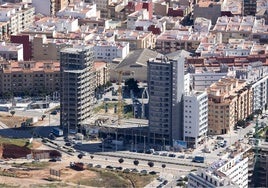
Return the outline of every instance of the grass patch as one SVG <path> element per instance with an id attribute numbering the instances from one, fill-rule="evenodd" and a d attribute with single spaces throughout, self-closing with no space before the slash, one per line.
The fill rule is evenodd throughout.
<path id="1" fill-rule="evenodd" d="M 95 187 L 108 187 L 106 188 L 113 187 L 140 187 L 144 187 L 152 181 L 156 176 L 150 175 L 143 175 L 136 173 L 125 173 L 118 171 L 113 171 L 105 169 L 96 169 L 94 168 L 89 170 L 94 171 L 97 173 L 97 177 L 93 179 L 81 179 L 76 183 L 83 185 Z"/>
<path id="2" fill-rule="evenodd" d="M 49 162 L 29 162 L 31 163 L 26 163 L 16 164 L 16 163 L 11 165 L 14 167 L 23 168 L 36 168 L 41 169 L 45 168 L 49 166 Z"/>
<path id="3" fill-rule="evenodd" d="M 28 143 L 28 139 L 14 139 L 10 138 L 0 137 L 0 145 L 4 144 L 8 144 L 15 145 L 20 147 L 27 146 L 27 148 L 30 148 L 28 149 L 32 148 L 32 143 L 30 144 Z"/>

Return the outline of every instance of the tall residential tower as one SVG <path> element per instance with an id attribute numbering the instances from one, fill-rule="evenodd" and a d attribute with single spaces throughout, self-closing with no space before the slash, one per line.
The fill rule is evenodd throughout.
<path id="1" fill-rule="evenodd" d="M 73 48 L 66 48 L 62 50 L 60 54 L 61 70 L 61 125 L 66 134 L 70 132 L 70 130 L 81 131 L 82 124 L 86 120 L 91 116 L 94 96 L 95 82 L 95 76 L 93 62 L 94 55 L 93 54 L 93 47 L 83 46 L 78 46 Z"/>
<path id="2" fill-rule="evenodd" d="M 167 59 L 169 58 L 163 56 L 159 58 L 153 59 L 148 60 L 148 79 L 149 97 L 150 95 L 149 104 L 149 141 L 155 144 L 172 145 L 173 140 L 183 140 L 183 102 L 182 104 L 184 89 L 184 64 L 185 58 L 180 50 L 177 57 L 172 59 Z"/>

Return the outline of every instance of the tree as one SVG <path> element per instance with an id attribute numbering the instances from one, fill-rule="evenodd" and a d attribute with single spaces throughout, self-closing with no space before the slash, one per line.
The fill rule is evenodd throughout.
<path id="1" fill-rule="evenodd" d="M 125 81 L 125 85 L 126 85 L 128 90 L 131 91 L 129 90 L 133 90 L 134 93 L 138 93 L 139 91 L 137 79 L 136 81 L 134 78 L 131 78 Z"/>
<path id="2" fill-rule="evenodd" d="M 246 123 L 244 120 L 239 120 L 236 124 L 237 126 L 244 127 Z"/>
<path id="3" fill-rule="evenodd" d="M 166 164 L 162 164 L 162 165 L 163 170 L 166 166 Z"/>
<path id="4" fill-rule="evenodd" d="M 80 159 L 84 158 L 83 157 L 83 155 L 82 154 L 78 154 L 77 158 L 78 157 Z"/>
<path id="5" fill-rule="evenodd" d="M 154 165 L 155 164 L 151 161 L 150 161 L 147 163 L 150 168 L 152 168 Z"/>
<path id="6" fill-rule="evenodd" d="M 133 161 L 134 165 L 137 166 L 139 165 L 139 161 L 137 159 Z"/>
<path id="7" fill-rule="evenodd" d="M 41 117 L 42 121 L 43 121 L 46 116 L 44 113 Z"/>
<path id="8" fill-rule="evenodd" d="M 121 157 L 118 161 L 120 164 L 124 162 L 124 159 L 122 158 Z"/>
<path id="9" fill-rule="evenodd" d="M 12 116 L 13 117 L 15 113 L 15 111 L 13 110 L 11 110 L 10 113 Z"/>
<path id="10" fill-rule="evenodd" d="M 89 157 L 92 159 L 95 157 L 92 155 Z"/>

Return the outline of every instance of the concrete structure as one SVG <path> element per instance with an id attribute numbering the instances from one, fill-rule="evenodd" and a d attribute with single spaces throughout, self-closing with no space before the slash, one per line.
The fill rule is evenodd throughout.
<path id="1" fill-rule="evenodd" d="M 255 16 L 257 9 L 257 1 L 255 0 L 243 0 L 243 14 L 244 16 L 248 15 L 252 15 Z"/>
<path id="2" fill-rule="evenodd" d="M 65 134 L 68 134 L 70 130 L 73 130 L 81 132 L 83 124 L 92 114 L 92 110 L 94 102 L 94 90 L 96 86 L 96 81 L 95 77 L 93 61 L 94 55 L 92 46 L 78 46 L 74 48 L 66 48 L 61 50 L 60 58 L 61 66 L 61 117 L 60 115 L 61 125 Z"/>
<path id="3" fill-rule="evenodd" d="M 247 86 L 246 81 L 239 80 L 234 78 L 223 78 L 210 86 L 207 90 L 209 102 L 208 103 L 209 109 L 208 122 L 209 130 L 209 134 L 224 134 L 228 133 L 233 128 L 237 121 L 242 120 L 248 117 L 252 112 L 252 90 Z"/>
<path id="4" fill-rule="evenodd" d="M 234 153 L 228 153 L 219 160 L 215 162 L 210 165 L 205 169 L 200 169 L 196 172 L 191 172 L 188 176 L 188 188 L 201 188 L 199 187 L 205 188 L 209 187 L 213 188 L 220 187 L 231 187 L 248 188 L 248 158 L 245 152 L 238 153 L 232 152 Z"/>
<path id="5" fill-rule="evenodd" d="M 16 96 L 20 96 L 24 95 L 33 96 L 47 95 L 60 90 L 60 66 L 59 62 L 47 61 L 23 61 L 19 62 L 15 61 L 2 61 L 0 64 L 0 91 L 2 96 L 8 96 L 12 95 L 12 93 Z"/>
<path id="6" fill-rule="evenodd" d="M 183 140 L 187 143 L 187 147 L 195 148 L 201 144 L 206 138 L 208 129 L 208 97 L 206 92 L 190 91 L 190 93 L 185 94 L 183 101 L 184 109 L 183 116 L 184 114 L 184 133 Z"/>
<path id="7" fill-rule="evenodd" d="M 20 34 L 16 35 L 11 35 L 11 38 L 10 39 L 12 43 L 22 44 L 23 46 L 23 57 L 24 61 L 28 61 L 31 60 L 32 53 L 31 48 L 30 36 L 28 35 L 23 35 Z"/>
<path id="8" fill-rule="evenodd" d="M 160 143 L 164 146 L 173 144 L 173 140 L 183 140 L 183 106 L 184 82 L 184 68 L 185 54 L 181 52 L 178 52 L 178 57 L 173 59 L 169 59 L 164 56 L 148 60 L 148 77 L 149 103 L 149 139 L 151 143 Z"/>
<path id="9" fill-rule="evenodd" d="M 109 81 L 110 81 L 110 79 L 109 64 L 106 62 L 99 62 L 95 61 L 94 63 L 94 67 L 96 76 L 96 87 L 104 85 Z"/>
<path id="10" fill-rule="evenodd" d="M 8 35 L 12 34 L 16 34 L 30 27 L 34 21 L 34 15 L 35 11 L 34 7 L 31 6 L 26 3 L 19 3 L 15 4 L 9 3 L 5 3 L 0 6 L 0 22 L 7 22 L 9 25 L 8 31 L 3 33 Z"/>
<path id="11" fill-rule="evenodd" d="M 14 60 L 21 61 L 25 60 L 23 58 L 23 45 L 21 44 L 11 43 L 1 42 L 0 45 L 0 57 L 1 55 L 4 59 L 9 60 Z"/>
<path id="12" fill-rule="evenodd" d="M 38 13 L 42 14 L 46 16 L 54 15 L 59 11 L 66 7 L 67 7 L 68 3 L 73 1 L 71 0 L 41 0 L 43 1 L 37 0 L 32 0 L 32 4 L 34 8 L 35 6 L 35 11 L 38 15 Z"/>

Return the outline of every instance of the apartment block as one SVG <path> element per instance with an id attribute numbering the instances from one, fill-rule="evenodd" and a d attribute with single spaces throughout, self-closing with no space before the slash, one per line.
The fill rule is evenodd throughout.
<path id="1" fill-rule="evenodd" d="M 214 162 L 204 169 L 198 169 L 197 172 L 191 172 L 188 176 L 188 188 L 205 188 L 209 187 L 213 188 L 220 187 L 229 187 L 248 188 L 248 158 L 245 150 L 239 153 L 231 151 L 233 152 L 226 154 L 220 159 Z"/>
<path id="2" fill-rule="evenodd" d="M 221 16 L 221 7 L 222 1 L 204 0 L 200 1 L 197 1 L 199 2 L 195 4 L 193 8 L 193 12 L 194 20 L 198 17 L 202 17 L 211 20 L 213 25 L 216 23 L 217 19 L 217 18 Z"/>
<path id="3" fill-rule="evenodd" d="M 201 40 L 206 34 L 204 33 L 200 33 L 194 32 L 189 28 L 180 28 L 182 29 L 174 30 L 167 30 L 156 37 L 156 51 L 157 51 L 164 54 L 170 53 L 179 50 L 195 51 L 199 45 Z"/>
<path id="4" fill-rule="evenodd" d="M 255 16 L 257 8 L 257 1 L 255 0 L 243 0 L 243 15 L 251 15 Z"/>
<path id="5" fill-rule="evenodd" d="M 5 40 L 9 38 L 8 35 L 9 37 L 9 22 L 7 21 L 5 22 L 0 22 L 0 40 Z"/>
<path id="6" fill-rule="evenodd" d="M 184 65 L 185 57 L 182 52 L 178 52 L 179 57 L 173 60 L 163 56 L 158 58 L 148 60 L 148 77 L 149 103 L 149 139 L 151 143 L 156 143 L 164 145 L 172 145 L 173 140 L 183 140 L 183 106 L 184 82 Z"/>
<path id="7" fill-rule="evenodd" d="M 96 81 L 93 61 L 94 59 L 94 55 L 92 46 L 78 46 L 71 48 L 66 48 L 62 49 L 60 54 L 61 70 L 60 69 L 61 77 L 61 97 L 60 101 L 61 109 L 61 114 L 60 121 L 65 134 L 69 134 L 71 130 L 78 132 L 81 132 L 85 121 L 92 116 L 92 110 L 94 102 L 94 92 L 96 85 Z"/>
<path id="8" fill-rule="evenodd" d="M 137 11 L 127 16 L 127 29 L 133 30 L 136 29 L 135 23 L 137 22 L 135 21 L 142 20 L 149 20 L 149 15 L 147 10 L 143 9 L 138 11 Z"/>
<path id="9" fill-rule="evenodd" d="M 23 45 L 21 44 L 12 43 L 0 42 L 0 56 L 7 60 L 14 60 L 21 61 L 25 60 L 23 58 Z"/>
<path id="10" fill-rule="evenodd" d="M 96 42 L 93 49 L 94 50 L 94 54 L 95 60 L 100 61 L 112 62 L 113 59 L 118 58 L 123 59 L 128 55 L 129 51 L 129 43 L 127 42 L 106 42 L 96 41 Z"/>
<path id="11" fill-rule="evenodd" d="M 246 81 L 239 80 L 235 78 L 223 78 L 217 82 L 213 84 L 207 89 L 208 97 L 209 101 L 208 102 L 209 113 L 208 114 L 208 125 L 209 133 L 214 135 L 219 134 L 224 134 L 228 133 L 233 127 L 237 121 L 242 120 L 248 117 L 252 112 L 252 90 L 247 86 Z"/>
<path id="12" fill-rule="evenodd" d="M 7 22 L 9 26 L 8 28 L 8 32 L 5 31 L 5 26 L 3 31 L 3 33 L 8 35 L 20 33 L 22 31 L 28 28 L 33 24 L 34 20 L 34 18 L 35 8 L 26 3 L 18 3 L 14 4 L 10 3 L 6 3 L 1 5 L 0 6 L 0 22 Z"/>
<path id="13" fill-rule="evenodd" d="M 41 0 L 43 1 L 37 0 L 32 0 L 32 6 L 35 7 L 35 11 L 37 14 L 39 13 L 46 16 L 54 15 L 59 11 L 66 7 L 72 0 Z"/>
<path id="14" fill-rule="evenodd" d="M 46 61 L 2 61 L 0 64 L 0 91 L 2 96 L 9 95 L 13 93 L 16 96 L 26 95 L 31 96 L 39 96 L 43 94 L 51 94 L 56 91 L 60 91 L 60 62 Z"/>
<path id="15" fill-rule="evenodd" d="M 129 44 L 129 49 L 131 50 L 135 50 L 144 48 L 153 49 L 155 46 L 155 36 L 152 32 L 129 30 L 115 30 L 114 33 L 115 37 L 115 41 L 122 42 L 128 42 Z"/>
<path id="16" fill-rule="evenodd" d="M 91 4 L 82 2 L 78 2 L 80 3 L 70 4 L 63 9 L 62 9 L 56 13 L 57 17 L 70 17 L 80 19 L 82 19 L 94 17 L 99 17 L 99 15 L 97 9 L 96 4 Z"/>
<path id="17" fill-rule="evenodd" d="M 94 62 L 94 66 L 96 77 L 96 87 L 104 85 L 109 81 L 110 81 L 109 67 L 110 67 L 108 63 L 106 62 L 102 62 L 96 61 Z"/>
<path id="18" fill-rule="evenodd" d="M 191 92 L 185 94 L 183 102 L 184 108 L 183 117 L 184 115 L 184 133 L 183 140 L 187 143 L 187 147 L 195 148 L 199 146 L 202 142 L 203 143 L 206 138 L 208 130 L 208 97 L 206 92 L 204 91 L 200 92 L 196 91 L 189 91 Z"/>

